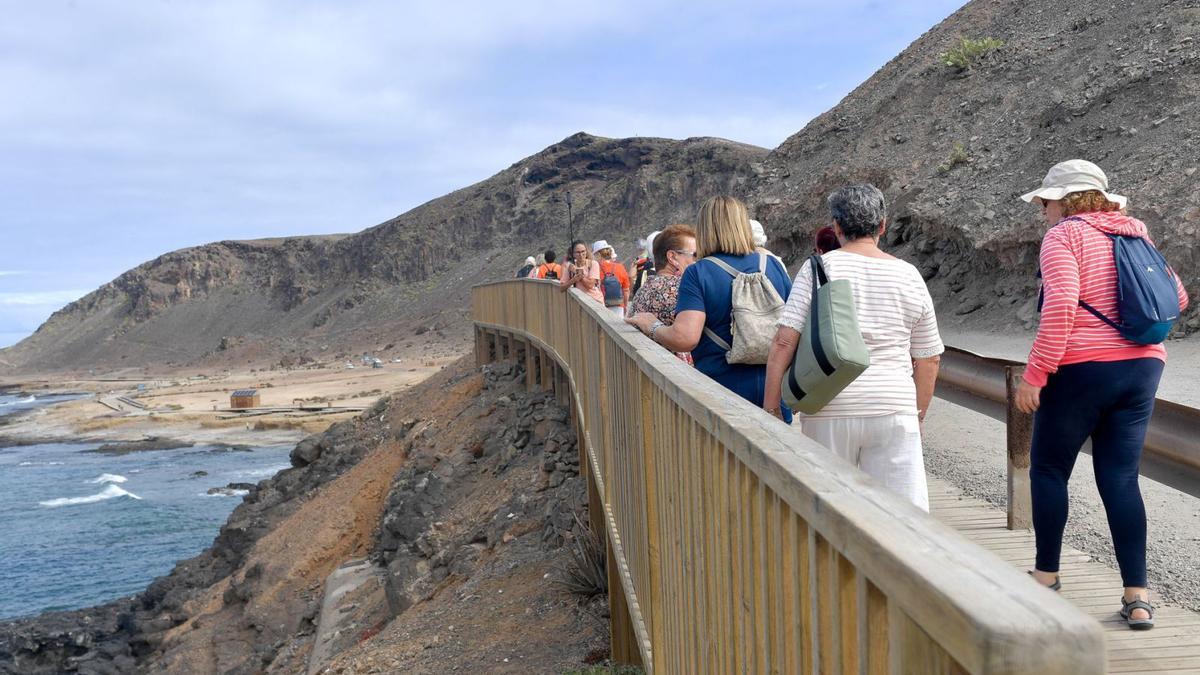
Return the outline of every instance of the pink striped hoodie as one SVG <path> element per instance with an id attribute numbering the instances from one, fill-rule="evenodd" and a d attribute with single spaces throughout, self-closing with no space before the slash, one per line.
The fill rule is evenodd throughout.
<path id="1" fill-rule="evenodd" d="M 1165 362 L 1166 351 L 1163 345 L 1141 345 L 1125 339 L 1115 330 L 1079 306 L 1081 299 L 1108 317 L 1118 320 L 1117 280 L 1112 241 L 1105 233 L 1148 238 L 1146 226 L 1139 220 L 1114 212 L 1093 212 L 1066 218 L 1049 230 L 1043 239 L 1040 256 L 1044 301 L 1037 333 L 1024 375 L 1024 380 L 1035 387 L 1045 386 L 1049 375 L 1055 373 L 1060 366 L 1084 362 L 1103 362 L 1156 357 Z M 1176 276 L 1177 289 L 1181 311 L 1188 306 L 1188 296 Z"/>

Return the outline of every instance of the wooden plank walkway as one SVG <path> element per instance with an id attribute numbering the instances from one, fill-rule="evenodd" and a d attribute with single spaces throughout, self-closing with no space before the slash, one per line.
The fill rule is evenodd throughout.
<path id="1" fill-rule="evenodd" d="M 1185 673 L 1200 674 L 1200 614 L 1154 601 L 1156 628 L 1145 632 L 1130 631 L 1119 615 L 1122 586 L 1119 574 L 1108 566 L 1092 561 L 1088 554 L 1064 545 L 1060 569 L 1063 581 L 1062 595 L 1099 621 L 1105 630 L 1109 673 Z M 1034 561 L 1034 534 L 1029 530 L 1007 531 L 1005 511 L 982 500 L 965 495 L 957 488 L 941 480 L 930 477 L 931 515 L 959 531 L 962 535 L 1023 570 L 1032 569 Z"/>

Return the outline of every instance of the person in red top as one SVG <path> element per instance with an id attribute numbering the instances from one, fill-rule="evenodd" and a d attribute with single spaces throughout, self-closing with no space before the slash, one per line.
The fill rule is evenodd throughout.
<path id="1" fill-rule="evenodd" d="M 1040 324 L 1016 398 L 1018 409 L 1035 414 L 1030 474 L 1037 555 L 1033 577 L 1051 589 L 1060 589 L 1059 558 L 1068 509 L 1068 482 L 1081 445 L 1090 437 L 1097 486 L 1103 501 L 1124 586 L 1121 614 L 1132 629 L 1152 628 L 1153 611 L 1146 588 L 1146 516 L 1138 482 L 1140 456 L 1167 353 L 1161 344 L 1145 345 L 1126 340 L 1119 332 L 1080 306 L 1083 301 L 1107 317 L 1118 317 L 1117 275 L 1111 235 L 1148 238 L 1145 224 L 1125 214 L 1126 197 L 1108 192 L 1108 179 L 1098 166 L 1083 160 L 1071 160 L 1052 167 L 1039 189 L 1022 196 L 1025 201 L 1039 203 L 1050 229 L 1044 237 L 1040 254 L 1043 300 Z M 1189 300 L 1176 274 L 1175 278 L 1180 309 L 1186 308 Z"/>
<path id="2" fill-rule="evenodd" d="M 630 295 L 630 279 L 625 267 L 616 260 L 615 251 L 606 240 L 599 240 L 593 243 L 593 255 L 600 265 L 601 279 L 601 289 L 604 295 L 606 306 L 621 318 L 625 317 L 625 308 L 628 303 Z M 608 286 L 610 275 L 615 278 L 619 288 L 619 294 L 615 288 L 611 289 Z"/>

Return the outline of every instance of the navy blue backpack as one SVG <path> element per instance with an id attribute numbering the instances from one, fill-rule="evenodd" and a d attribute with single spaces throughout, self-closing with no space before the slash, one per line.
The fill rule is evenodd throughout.
<path id="1" fill-rule="evenodd" d="M 1126 339 L 1144 345 L 1162 343 L 1170 333 L 1174 323 L 1180 316 L 1175 274 L 1159 251 L 1145 237 L 1123 236 L 1105 233 L 1113 242 L 1113 251 L 1118 280 L 1118 302 L 1119 322 L 1111 319 L 1080 299 L 1080 306 L 1116 330 Z"/>

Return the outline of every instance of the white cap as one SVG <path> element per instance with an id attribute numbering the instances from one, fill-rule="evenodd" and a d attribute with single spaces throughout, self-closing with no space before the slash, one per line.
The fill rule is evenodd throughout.
<path id="1" fill-rule="evenodd" d="M 1031 202 L 1036 198 L 1047 200 L 1058 200 L 1072 193 L 1093 190 L 1099 191 L 1109 201 L 1114 202 L 1124 209 L 1128 199 L 1121 195 L 1107 192 L 1108 182 L 1106 175 L 1097 165 L 1085 160 L 1076 159 L 1062 162 L 1052 167 L 1043 179 L 1041 187 L 1021 196 L 1022 201 Z"/>
<path id="2" fill-rule="evenodd" d="M 767 241 L 767 237 L 764 229 L 761 223 L 757 220 L 751 219 L 749 222 L 751 227 L 753 243 L 760 248 L 765 245 Z"/>
<path id="3" fill-rule="evenodd" d="M 612 248 L 606 240 L 601 239 L 594 242 L 592 246 L 592 253 L 595 254 L 604 249 L 608 248 Z"/>
<path id="4" fill-rule="evenodd" d="M 536 264 L 536 260 L 532 256 L 525 258 L 525 264 L 528 265 L 534 265 Z"/>

